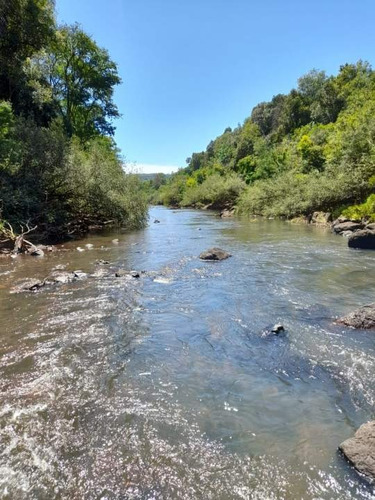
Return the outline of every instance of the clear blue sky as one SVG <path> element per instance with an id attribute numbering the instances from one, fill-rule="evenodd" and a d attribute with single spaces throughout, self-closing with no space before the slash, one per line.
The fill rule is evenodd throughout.
<path id="1" fill-rule="evenodd" d="M 161 166 L 176 167 L 185 165 L 185 159 L 193 152 L 205 149 L 209 141 L 222 133 L 227 126 L 235 126 L 249 115 L 253 106 L 281 92 L 288 92 L 296 83 L 297 78 L 312 68 L 325 69 L 329 74 L 336 73 L 340 65 L 346 62 L 354 62 L 361 58 L 374 64 L 375 52 L 375 0 L 86 0 L 56 0 L 59 21 L 69 23 L 77 21 L 102 46 L 108 49 L 112 57 L 118 64 L 123 83 L 116 91 L 115 99 L 123 116 L 117 122 L 116 140 L 127 160 L 144 166 L 143 171 L 162 170 Z"/>

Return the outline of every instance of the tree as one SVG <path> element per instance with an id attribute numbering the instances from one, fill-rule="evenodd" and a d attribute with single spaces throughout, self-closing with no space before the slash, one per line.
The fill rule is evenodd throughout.
<path id="1" fill-rule="evenodd" d="M 27 84 L 27 80 L 24 70 L 25 61 L 45 46 L 49 44 L 55 31 L 54 10 L 54 2 L 50 0 L 0 0 L 0 99 L 11 101 L 16 114 L 29 114 L 32 103 L 31 94 Z"/>
<path id="2" fill-rule="evenodd" d="M 111 120 L 119 116 L 118 108 L 113 101 L 114 87 L 121 82 L 116 65 L 110 58 L 107 51 L 100 48 L 78 25 L 61 27 L 57 32 L 53 43 L 49 52 L 43 52 L 33 59 L 30 66 L 30 73 L 34 75 L 34 94 L 37 95 L 41 88 L 46 90 L 51 89 L 51 98 L 58 108 L 58 112 L 62 116 L 66 131 L 69 137 L 76 135 L 84 142 L 99 134 L 113 135 L 114 129 Z"/>

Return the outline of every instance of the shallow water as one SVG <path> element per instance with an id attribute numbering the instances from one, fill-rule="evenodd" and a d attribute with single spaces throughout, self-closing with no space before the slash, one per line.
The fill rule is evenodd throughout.
<path id="1" fill-rule="evenodd" d="M 374 499 L 374 490 L 356 474 L 336 451 L 338 445 L 366 421 L 375 417 L 375 333 L 358 332 L 334 325 L 334 318 L 374 299 L 375 253 L 348 249 L 346 241 L 324 229 L 265 220 L 222 220 L 210 212 L 153 208 L 145 231 L 101 234 L 66 245 L 63 250 L 40 259 L 24 258 L 0 261 L 0 390 L 0 498 L 22 499 Z M 96 277 L 27 294 L 10 294 L 10 289 L 23 278 L 45 277 L 55 266 L 95 273 Z M 234 257 L 222 262 L 201 262 L 196 255 L 213 245 L 229 250 Z M 148 271 L 139 279 L 100 277 L 100 268 L 113 267 Z M 273 338 L 265 334 L 268 327 L 282 322 L 287 334 Z M 110 260 L 112 266 L 97 266 L 96 259 Z"/>

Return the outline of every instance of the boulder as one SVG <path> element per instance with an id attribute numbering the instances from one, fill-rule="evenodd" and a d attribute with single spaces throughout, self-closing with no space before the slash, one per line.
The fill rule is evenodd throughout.
<path id="1" fill-rule="evenodd" d="M 348 246 L 351 248 L 366 249 L 370 249 L 375 250 L 375 231 L 367 229 L 363 229 L 355 232 L 349 237 L 348 242 Z"/>
<path id="2" fill-rule="evenodd" d="M 346 440 L 339 446 L 339 450 L 341 451 L 350 463 L 354 466 L 356 470 L 363 474 L 370 479 L 375 480 L 375 421 L 369 421 L 361 426 L 357 431 L 353 437 Z"/>
<path id="3" fill-rule="evenodd" d="M 340 234 L 344 232 L 345 231 L 355 231 L 360 230 L 364 228 L 364 224 L 360 222 L 357 222 L 348 221 L 344 222 L 340 222 L 332 225 L 332 229 L 334 233 Z"/>
<path id="4" fill-rule="evenodd" d="M 373 231 L 375 231 L 375 223 L 369 223 L 366 225 L 366 229 Z"/>
<path id="5" fill-rule="evenodd" d="M 206 251 L 201 253 L 198 257 L 202 260 L 216 261 L 220 261 L 228 258 L 231 257 L 231 254 L 219 248 L 215 247 L 211 248 Z"/>
<path id="6" fill-rule="evenodd" d="M 354 328 L 359 329 L 370 329 L 375 328 L 375 303 L 366 305 L 339 319 L 337 323 Z"/>
<path id="7" fill-rule="evenodd" d="M 317 211 L 312 214 L 311 221 L 312 224 L 321 225 L 328 225 L 332 220 L 332 214 L 328 212 L 321 212 Z"/>

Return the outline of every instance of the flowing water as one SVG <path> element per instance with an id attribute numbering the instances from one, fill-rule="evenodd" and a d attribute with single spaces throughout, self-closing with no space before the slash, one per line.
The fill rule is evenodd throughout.
<path id="1" fill-rule="evenodd" d="M 153 208 L 146 230 L 103 234 L 65 245 L 64 250 L 39 258 L 23 257 L 0 260 L 0 498 L 14 499 L 375 499 L 374 490 L 337 454 L 337 446 L 366 421 L 375 417 L 375 332 L 354 331 L 334 324 L 334 318 L 375 299 L 375 253 L 348 249 L 346 241 L 324 229 L 265 220 L 223 220 L 208 212 Z M 55 267 L 95 273 L 88 279 L 43 289 L 34 293 L 11 294 L 9 290 L 23 278 L 43 278 Z M 223 262 L 201 262 L 196 256 L 211 246 L 220 246 L 234 255 Z M 113 267 L 148 271 L 139 279 L 110 277 L 101 270 Z M 284 336 L 270 336 L 266 328 L 281 322 L 287 330 Z M 111 266 L 97 266 L 96 259 L 110 260 Z"/>

